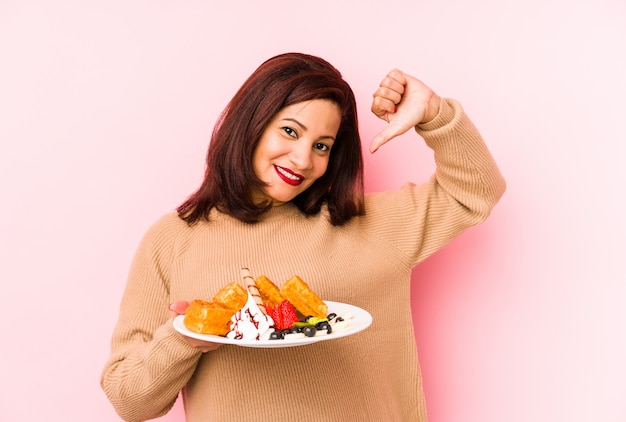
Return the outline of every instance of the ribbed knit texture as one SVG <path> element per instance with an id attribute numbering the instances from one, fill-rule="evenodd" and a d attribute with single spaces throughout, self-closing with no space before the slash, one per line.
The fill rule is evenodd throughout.
<path id="1" fill-rule="evenodd" d="M 112 341 L 112 352 L 102 374 L 101 385 L 121 417 L 128 421 L 141 421 L 165 414 L 172 406 L 182 388 L 188 422 L 229 421 L 321 421 L 427 421 L 410 311 L 410 275 L 413 267 L 470 226 L 483 222 L 504 191 L 505 183 L 476 129 L 455 100 L 445 100 L 438 118 L 416 129 L 435 153 L 437 173 L 424 185 L 407 184 L 397 191 L 366 195 L 366 215 L 337 228 L 329 224 L 326 211 L 307 219 L 291 204 L 271 209 L 259 224 L 249 225 L 213 210 L 211 220 L 190 227 L 174 214 L 165 215 L 145 234 L 133 262 Z M 265 274 L 279 286 L 292 275 L 300 275 L 323 299 L 353 304 L 368 310 L 374 318 L 371 327 L 359 334 L 306 346 L 276 349 L 257 349 L 227 345 L 205 355 L 190 347 L 173 328 L 168 304 L 177 300 L 209 299 L 226 283 L 239 280 L 240 267 L 249 266 L 254 276 Z"/>

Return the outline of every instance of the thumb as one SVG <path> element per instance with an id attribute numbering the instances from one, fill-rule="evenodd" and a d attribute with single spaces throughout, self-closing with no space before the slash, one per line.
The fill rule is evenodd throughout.
<path id="1" fill-rule="evenodd" d="M 376 135 L 374 137 L 370 143 L 370 153 L 374 153 L 383 145 L 388 142 L 395 137 L 402 133 L 402 130 L 395 125 L 389 124 L 381 131 Z"/>
<path id="2" fill-rule="evenodd" d="M 184 301 L 179 301 L 173 303 L 169 305 L 169 310 L 179 315 L 184 314 L 189 304 L 188 302 Z"/>

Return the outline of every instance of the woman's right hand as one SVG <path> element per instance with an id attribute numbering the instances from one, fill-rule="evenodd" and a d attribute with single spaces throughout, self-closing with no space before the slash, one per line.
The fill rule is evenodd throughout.
<path id="1" fill-rule="evenodd" d="M 419 124 L 430 121 L 438 115 L 441 98 L 420 80 L 395 68 L 387 74 L 378 87 L 373 96 L 371 111 L 378 117 L 389 124 L 373 138 L 370 145 L 370 151 L 375 152 L 378 148 L 392 139 L 404 133 Z"/>
<path id="2" fill-rule="evenodd" d="M 218 343 L 209 342 L 188 337 L 181 334 L 181 335 L 190 346 L 196 348 L 204 353 L 215 350 L 222 345 Z M 178 301 L 170 304 L 169 309 L 176 315 L 183 315 L 189 305 L 189 303 L 185 301 Z"/>

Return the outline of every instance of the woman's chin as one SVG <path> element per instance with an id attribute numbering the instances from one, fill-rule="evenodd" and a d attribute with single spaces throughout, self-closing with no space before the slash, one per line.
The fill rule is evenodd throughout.
<path id="1" fill-rule="evenodd" d="M 271 197 L 270 199 L 272 203 L 272 207 L 273 205 L 275 207 L 284 205 L 292 201 L 295 198 L 292 196 L 288 197 Z"/>
<path id="2" fill-rule="evenodd" d="M 302 191 L 295 192 L 292 190 L 285 192 L 266 190 L 259 195 L 254 199 L 264 202 L 271 202 L 273 206 L 279 206 L 284 205 L 292 201 Z"/>
<path id="3" fill-rule="evenodd" d="M 272 192 L 268 192 L 266 195 L 266 199 L 270 201 L 271 201 L 273 206 L 280 206 L 290 202 L 298 195 L 293 194 L 293 192 L 285 193 L 283 194 L 279 193 L 269 194 Z"/>

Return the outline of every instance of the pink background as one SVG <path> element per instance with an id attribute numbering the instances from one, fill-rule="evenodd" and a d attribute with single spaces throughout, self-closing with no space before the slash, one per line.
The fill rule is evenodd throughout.
<path id="1" fill-rule="evenodd" d="M 508 181 L 508 191 L 488 222 L 464 234 L 415 270 L 413 296 L 415 325 L 431 422 L 626 421 L 626 342 L 625 231 L 623 201 L 626 177 L 624 108 L 626 64 L 626 4 L 620 0 L 337 1 L 333 0 L 241 2 L 181 1 L 0 1 L 0 247 L 3 313 L 0 355 L 0 421 L 112 421 L 119 420 L 98 385 L 129 264 L 141 236 L 154 219 L 178 205 L 198 184 L 202 175 L 207 141 L 216 116 L 245 78 L 264 58 L 293 49 L 323 56 L 339 67 L 359 98 L 362 135 L 366 143 L 383 125 L 368 112 L 372 92 L 386 72 L 396 66 L 422 79 L 442 95 L 458 98 L 481 130 Z M 416 136 L 402 137 L 366 159 L 368 191 L 398 187 L 405 180 L 423 181 L 432 171 L 431 155 Z M 163 421 L 183 421 L 179 404 Z"/>

